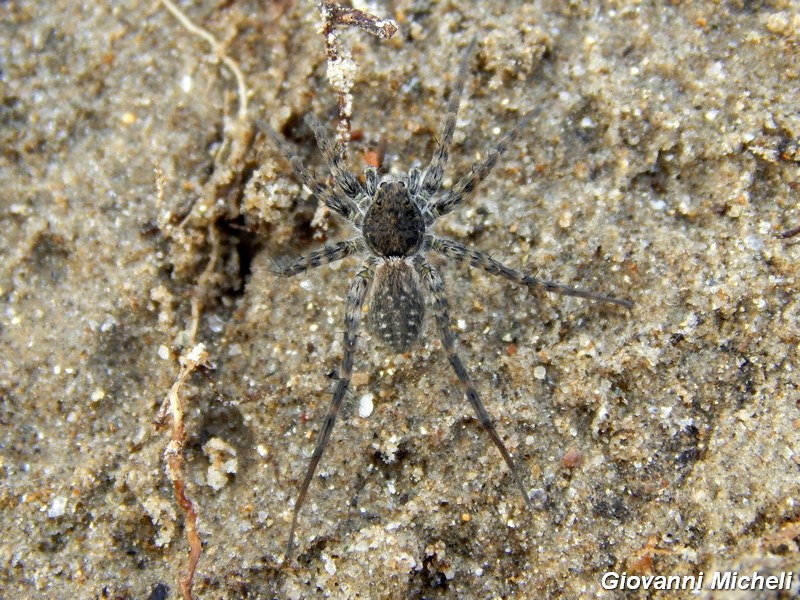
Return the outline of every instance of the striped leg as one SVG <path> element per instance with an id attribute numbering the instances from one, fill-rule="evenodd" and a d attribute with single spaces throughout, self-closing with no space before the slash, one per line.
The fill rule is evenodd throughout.
<path id="1" fill-rule="evenodd" d="M 456 352 L 455 345 L 455 339 L 449 323 L 449 310 L 442 279 L 425 259 L 421 258 L 415 261 L 415 265 L 432 298 L 436 322 L 440 335 L 442 344 L 452 367 L 461 383 L 468 401 L 474 410 L 478 420 L 500 452 L 517 486 L 522 494 L 529 509 L 532 509 L 532 504 L 522 480 L 517 470 L 512 457 L 497 433 L 495 428 L 465 368 Z"/>
<path id="2" fill-rule="evenodd" d="M 294 506 L 293 515 L 286 552 L 286 561 L 291 556 L 294 546 L 294 537 L 299 514 L 319 462 L 327 446 L 343 399 L 351 378 L 363 303 L 367 294 L 373 273 L 373 259 L 367 259 L 349 288 L 346 302 L 345 329 L 343 335 L 343 354 L 340 373 L 327 413 L 317 437 L 316 444 Z"/>
<path id="3" fill-rule="evenodd" d="M 422 182 L 422 191 L 430 197 L 438 191 L 441 185 L 444 169 L 447 162 L 449 149 L 454 133 L 461 96 L 463 91 L 469 59 L 473 52 L 476 43 L 474 39 L 463 53 L 460 63 L 455 83 L 448 100 L 446 117 L 442 132 Z"/>
<path id="4" fill-rule="evenodd" d="M 310 252 L 308 255 L 298 257 L 286 266 L 277 268 L 277 273 L 284 277 L 290 277 L 302 272 L 341 260 L 364 249 L 364 244 L 362 238 L 355 238 L 347 240 Z"/>
<path id="5" fill-rule="evenodd" d="M 325 204 L 331 210 L 353 222 L 358 214 L 357 206 L 354 201 L 337 190 L 317 180 L 306 168 L 301 159 L 287 142 L 265 122 L 256 119 L 255 125 L 269 136 L 278 148 L 280 152 L 291 166 L 295 174 L 302 183 L 311 190 L 315 197 Z"/>
<path id="6" fill-rule="evenodd" d="M 357 180 L 343 165 L 342 154 L 336 146 L 330 139 L 325 128 L 314 114 L 308 114 L 305 118 L 305 122 L 313 131 L 319 148 L 322 153 L 327 165 L 337 184 L 347 197 L 355 201 L 363 192 L 363 188 Z"/>
<path id="7" fill-rule="evenodd" d="M 514 140 L 522 129 L 539 110 L 533 110 L 522 117 L 509 132 L 502 137 L 495 147 L 490 150 L 487 157 L 483 162 L 473 165 L 469 174 L 460 179 L 451 189 L 440 198 L 434 202 L 431 208 L 428 224 L 434 220 L 452 211 L 465 200 L 478 185 L 490 174 L 499 158 Z"/>
<path id="8" fill-rule="evenodd" d="M 579 297 L 595 301 L 616 304 L 629 309 L 633 306 L 632 302 L 603 295 L 582 289 L 570 287 L 560 283 L 540 279 L 530 275 L 525 275 L 518 271 L 506 266 L 482 252 L 468 248 L 461 244 L 445 238 L 440 238 L 433 236 L 426 236 L 426 243 L 430 249 L 459 262 L 467 263 L 471 266 L 480 268 L 493 275 L 498 275 L 518 284 L 526 286 L 530 289 L 539 289 L 562 295 Z"/>

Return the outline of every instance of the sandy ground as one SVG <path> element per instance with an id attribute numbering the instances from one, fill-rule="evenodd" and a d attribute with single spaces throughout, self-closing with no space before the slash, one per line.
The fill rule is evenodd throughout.
<path id="1" fill-rule="evenodd" d="M 530 489 L 536 510 L 527 511 L 498 453 L 474 419 L 428 318 L 420 346 L 394 356 L 363 331 L 352 390 L 300 517 L 295 561 L 282 565 L 293 503 L 339 368 L 345 293 L 358 263 L 352 260 L 282 281 L 272 266 L 351 234 L 347 225 L 317 205 L 263 135 L 244 143 L 235 79 L 202 39 L 189 33 L 157 2 L 20 2 L 1 4 L 0 203 L 0 584 L 7 598 L 175 598 L 188 547 L 163 457 L 170 433 L 152 428 L 157 409 L 179 373 L 178 358 L 193 342 L 207 345 L 211 367 L 192 376 L 180 391 L 186 403 L 185 477 L 204 546 L 193 588 L 197 598 L 498 598 L 689 597 L 689 592 L 621 593 L 601 589 L 603 572 L 692 576 L 717 570 L 800 571 L 800 411 L 798 407 L 798 241 L 777 236 L 800 223 L 796 192 L 800 174 L 800 8 L 796 2 L 375 2 L 366 8 L 397 20 L 401 31 L 389 42 L 353 30 L 342 35 L 358 62 L 353 91 L 353 141 L 347 163 L 358 174 L 381 148 L 390 174 L 428 164 L 460 55 L 474 36 L 478 41 L 444 185 L 451 186 L 528 109 L 541 110 L 471 201 L 437 225 L 435 231 L 490 253 L 516 268 L 634 301 L 632 310 L 521 290 L 486 274 L 434 259 L 445 279 L 462 357 Z M 316 10 L 311 2 L 183 2 L 184 11 L 218 38 L 240 67 L 250 92 L 247 122 L 261 117 L 288 136 L 310 166 L 322 174 L 325 166 L 302 116 L 312 110 L 333 129 L 338 116 Z M 155 162 L 164 172 L 163 202 L 155 194 Z M 192 300 L 200 308 L 197 332 L 190 331 Z M 745 597 L 705 590 L 699 597 Z"/>

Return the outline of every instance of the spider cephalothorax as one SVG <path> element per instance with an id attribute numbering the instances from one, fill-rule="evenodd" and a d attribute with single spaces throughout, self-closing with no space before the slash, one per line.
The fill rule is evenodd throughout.
<path id="1" fill-rule="evenodd" d="M 382 182 L 367 210 L 362 223 L 362 232 L 369 249 L 379 257 L 408 257 L 416 254 L 423 242 L 426 227 L 422 214 L 404 181 Z"/>
<path id="2" fill-rule="evenodd" d="M 534 114 L 528 113 L 490 150 L 486 159 L 476 165 L 448 191 L 439 192 L 454 130 L 458 108 L 473 44 L 464 52 L 455 85 L 449 97 L 442 134 L 425 173 L 412 167 L 407 176 L 380 182 L 375 168 L 367 168 L 364 186 L 344 168 L 341 152 L 331 143 L 324 128 L 314 116 L 307 116 L 306 121 L 313 131 L 337 187 L 330 186 L 314 178 L 290 146 L 264 122 L 257 125 L 272 138 L 299 178 L 328 208 L 353 224 L 357 233 L 354 237 L 312 252 L 280 269 L 280 275 L 289 276 L 354 255 L 363 256 L 362 263 L 348 291 L 346 303 L 342 364 L 327 414 L 321 428 L 295 504 L 286 555 L 291 555 L 299 512 L 320 459 L 326 447 L 352 374 L 354 356 L 363 306 L 368 299 L 367 325 L 394 353 L 407 351 L 421 334 L 425 311 L 424 294 L 428 295 L 444 351 L 480 423 L 500 452 L 528 506 L 532 504 L 512 458 L 496 431 L 470 377 L 456 352 L 454 335 L 450 326 L 449 307 L 441 278 L 426 257 L 431 252 L 484 270 L 526 287 L 630 307 L 630 302 L 522 274 L 477 250 L 470 249 L 455 241 L 428 233 L 435 220 L 457 208 L 490 173 L 498 159 Z"/>

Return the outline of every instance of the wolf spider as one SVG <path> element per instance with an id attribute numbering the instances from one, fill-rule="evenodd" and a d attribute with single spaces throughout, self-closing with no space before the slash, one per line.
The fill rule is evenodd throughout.
<path id="1" fill-rule="evenodd" d="M 326 448 L 351 377 L 363 305 L 369 297 L 366 325 L 394 352 L 401 353 L 410 349 L 421 333 L 425 311 L 424 292 L 432 299 L 432 308 L 444 351 L 479 422 L 501 454 L 528 507 L 533 506 L 511 455 L 500 438 L 455 348 L 455 336 L 450 325 L 449 307 L 441 277 L 426 258 L 430 252 L 483 270 L 528 288 L 630 307 L 631 302 L 527 275 L 508 267 L 484 253 L 429 232 L 436 220 L 456 209 L 491 172 L 499 158 L 533 117 L 533 112 L 528 113 L 490 150 L 486 159 L 476 165 L 449 190 L 439 193 L 445 168 L 474 41 L 463 54 L 454 86 L 450 94 L 441 135 L 424 175 L 419 168 L 411 168 L 406 176 L 380 178 L 375 168 L 367 167 L 364 186 L 344 166 L 341 150 L 330 139 L 323 125 L 312 114 L 305 117 L 337 186 L 330 186 L 314 177 L 288 143 L 263 121 L 256 124 L 271 138 L 290 165 L 298 179 L 329 209 L 350 222 L 357 232 L 354 237 L 311 252 L 278 269 L 280 275 L 287 277 L 354 255 L 364 258 L 347 294 L 342 361 L 332 398 L 295 503 L 286 554 L 287 559 L 292 554 L 299 513 L 319 462 Z"/>

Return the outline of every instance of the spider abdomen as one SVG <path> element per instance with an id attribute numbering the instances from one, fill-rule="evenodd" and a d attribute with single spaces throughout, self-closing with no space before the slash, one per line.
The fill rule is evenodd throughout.
<path id="1" fill-rule="evenodd" d="M 417 271 L 403 258 L 388 258 L 379 264 L 375 271 L 367 316 L 367 325 L 390 349 L 397 353 L 406 352 L 419 337 L 424 319 L 425 307 Z"/>

